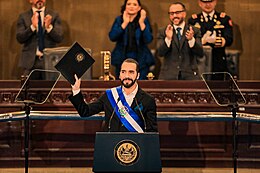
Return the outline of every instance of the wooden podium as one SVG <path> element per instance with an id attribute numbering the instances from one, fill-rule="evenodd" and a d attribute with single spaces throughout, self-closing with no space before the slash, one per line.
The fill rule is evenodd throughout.
<path id="1" fill-rule="evenodd" d="M 93 172 L 97 173 L 106 172 L 157 172 L 157 173 L 161 172 L 160 146 L 159 141 L 159 133 L 154 133 L 150 132 L 139 134 L 141 133 L 123 132 L 97 132 L 96 134 L 94 155 L 94 159 Z"/>

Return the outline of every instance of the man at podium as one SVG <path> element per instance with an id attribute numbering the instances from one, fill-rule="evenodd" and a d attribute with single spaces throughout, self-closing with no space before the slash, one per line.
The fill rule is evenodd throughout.
<path id="1" fill-rule="evenodd" d="M 137 81 L 140 75 L 139 70 L 139 64 L 133 59 L 128 58 L 122 63 L 119 78 L 121 82 L 121 86 L 109 89 L 96 101 L 91 103 L 86 103 L 80 90 L 81 79 L 80 79 L 75 75 L 76 82 L 72 86 L 72 90 L 73 94 L 69 96 L 69 99 L 72 103 L 78 112 L 81 117 L 86 117 L 91 116 L 103 111 L 105 112 L 105 120 L 104 131 L 129 132 L 136 132 L 140 133 L 149 132 L 157 132 L 157 120 L 156 105 L 155 100 L 152 96 L 141 89 L 138 85 Z"/>

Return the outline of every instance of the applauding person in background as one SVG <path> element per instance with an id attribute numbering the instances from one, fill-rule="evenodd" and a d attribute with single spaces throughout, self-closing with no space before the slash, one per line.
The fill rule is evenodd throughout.
<path id="1" fill-rule="evenodd" d="M 109 33 L 109 37 L 111 41 L 116 42 L 116 45 L 113 51 L 112 50 L 111 61 L 112 65 L 116 67 L 115 68 L 116 78 L 118 79 L 122 62 L 128 58 L 133 58 L 139 63 L 140 67 L 140 75 L 139 79 L 145 79 L 150 70 L 153 66 L 155 64 L 155 60 L 151 52 L 147 46 L 153 39 L 151 27 L 147 17 L 146 12 L 141 6 L 140 0 L 125 0 L 123 5 L 121 8 L 121 15 L 116 18 L 111 29 Z"/>

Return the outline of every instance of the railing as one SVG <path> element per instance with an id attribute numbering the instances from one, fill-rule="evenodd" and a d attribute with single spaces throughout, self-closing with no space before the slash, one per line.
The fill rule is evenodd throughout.
<path id="1" fill-rule="evenodd" d="M 157 117 L 158 121 L 232 121 L 233 119 L 232 114 L 228 112 L 158 112 Z M 29 116 L 30 121 L 31 120 L 104 120 L 104 113 L 102 112 L 99 114 L 88 117 L 80 117 L 77 112 L 73 111 L 32 111 Z M 26 116 L 24 111 L 19 111 L 21 112 L 13 112 L 0 114 L 0 122 L 24 120 Z M 237 121 L 249 122 L 256 123 L 260 123 L 260 115 L 255 114 L 243 113 L 237 113 L 237 118 L 236 116 Z"/>

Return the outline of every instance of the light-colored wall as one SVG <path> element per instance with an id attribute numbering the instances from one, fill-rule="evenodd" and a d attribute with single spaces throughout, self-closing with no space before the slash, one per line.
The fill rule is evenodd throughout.
<path id="1" fill-rule="evenodd" d="M 93 67 L 93 77 L 96 78 L 101 75 L 101 60 L 100 50 L 108 50 L 112 51 L 114 44 L 108 39 L 108 33 L 113 22 L 116 16 L 120 14 L 120 8 L 124 0 L 47 0 L 48 6 L 59 12 L 61 18 L 62 18 L 65 31 L 65 38 L 63 42 L 60 46 L 69 46 L 76 40 L 85 47 L 91 48 L 96 62 Z M 225 12 L 232 17 L 234 23 L 235 35 L 235 40 L 232 48 L 242 50 L 240 58 L 240 79 L 256 80 L 260 80 L 260 48 L 258 48 L 260 38 L 259 34 L 260 28 L 260 22 L 258 22 L 258 16 L 260 16 L 260 0 L 218 0 L 217 10 Z M 19 14 L 31 7 L 26 0 L 1 0 L 0 3 L 0 51 L 0 79 L 19 79 L 20 71 L 17 67 L 21 49 L 21 45 L 17 42 L 15 38 L 16 22 Z M 143 8 L 147 9 L 149 18 L 153 28 L 154 38 L 158 28 L 168 24 L 168 17 L 167 13 L 169 4 L 176 1 L 170 0 L 142 0 Z M 188 18 L 193 13 L 198 13 L 200 9 L 197 4 L 197 0 L 182 0 L 188 10 Z M 148 46 L 153 49 L 155 48 L 156 39 Z"/>

